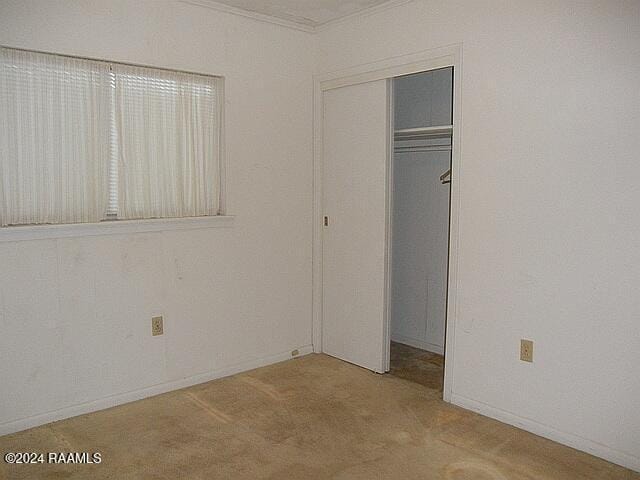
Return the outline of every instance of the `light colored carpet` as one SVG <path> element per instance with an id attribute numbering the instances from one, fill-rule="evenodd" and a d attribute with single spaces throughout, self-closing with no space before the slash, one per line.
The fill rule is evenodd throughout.
<path id="1" fill-rule="evenodd" d="M 103 411 L 70 419 L 0 438 L 0 452 L 19 451 L 75 451 L 102 452 L 103 462 L 98 465 L 0 465 L 0 472 L 11 479 L 333 479 L 560 480 L 569 479 L 602 480 L 612 479 L 639 480 L 640 475 L 547 440 L 444 403 L 438 391 L 389 375 L 378 375 L 324 355 L 310 355 L 305 357 Z"/>

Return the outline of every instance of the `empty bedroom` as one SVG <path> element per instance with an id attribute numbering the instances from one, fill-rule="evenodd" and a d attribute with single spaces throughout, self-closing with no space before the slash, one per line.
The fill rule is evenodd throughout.
<path id="1" fill-rule="evenodd" d="M 640 100 L 640 0 L 0 0 L 0 479 L 261 479 L 640 480 Z"/>

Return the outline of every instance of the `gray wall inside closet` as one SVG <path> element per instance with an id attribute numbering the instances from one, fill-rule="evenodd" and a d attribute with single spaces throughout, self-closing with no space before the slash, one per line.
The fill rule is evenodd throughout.
<path id="1" fill-rule="evenodd" d="M 444 346 L 450 191 L 449 186 L 441 183 L 439 177 L 450 168 L 451 152 L 436 151 L 424 152 L 408 151 L 394 154 L 393 241 L 391 315 L 391 334 L 392 340 L 442 354 Z M 445 125 L 450 125 L 452 121 L 452 69 L 448 68 L 398 78 L 394 80 L 394 126 L 395 130 Z M 397 142 L 397 145 L 449 145 L 451 140 L 439 138 L 422 141 Z"/>

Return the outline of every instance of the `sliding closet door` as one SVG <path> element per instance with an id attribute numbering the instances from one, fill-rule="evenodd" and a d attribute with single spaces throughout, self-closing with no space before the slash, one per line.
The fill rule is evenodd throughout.
<path id="1" fill-rule="evenodd" d="M 323 233 L 323 352 L 377 372 L 385 371 L 384 360 L 385 234 L 386 179 L 389 123 L 388 116 L 388 89 L 386 80 L 382 80 L 325 91 L 323 97 L 324 116 L 323 121 L 323 206 L 326 217 Z"/>

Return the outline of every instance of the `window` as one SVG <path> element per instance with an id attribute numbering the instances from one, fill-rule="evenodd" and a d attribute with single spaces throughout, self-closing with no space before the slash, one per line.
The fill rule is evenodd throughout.
<path id="1" fill-rule="evenodd" d="M 137 219 L 220 215 L 221 198 L 220 157 L 221 104 L 222 79 L 215 77 L 0 48 L 0 226 L 32 224 L 55 224 L 97 222 L 109 219 Z"/>

